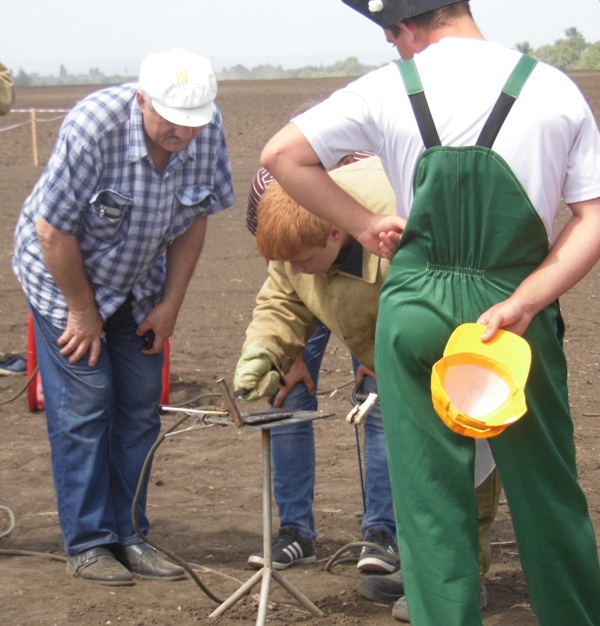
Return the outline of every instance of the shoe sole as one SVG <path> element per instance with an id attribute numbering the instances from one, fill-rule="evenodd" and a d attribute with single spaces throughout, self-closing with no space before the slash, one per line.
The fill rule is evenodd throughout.
<path id="1" fill-rule="evenodd" d="M 398 575 L 384 575 L 368 576 L 363 579 L 358 586 L 358 593 L 367 599 L 377 603 L 391 605 L 395 604 L 404 594 L 404 586 L 398 570 Z"/>
<path id="2" fill-rule="evenodd" d="M 184 580 L 188 577 L 184 574 L 173 576 L 150 576 L 146 575 L 138 574 L 134 572 L 131 572 L 134 578 L 141 580 L 145 580 L 159 582 L 170 582 Z"/>
<path id="3" fill-rule="evenodd" d="M 392 617 L 398 621 L 410 624 L 410 619 L 408 613 L 408 609 L 405 601 L 400 607 L 396 603 L 392 610 Z M 487 591 L 485 587 L 483 587 L 480 592 L 480 610 L 484 609 L 487 605 L 488 601 Z"/>
<path id="4" fill-rule="evenodd" d="M 288 563 L 284 563 L 272 561 L 272 565 L 273 569 L 278 570 L 284 570 L 296 564 L 301 564 L 312 563 L 316 561 L 316 555 L 312 555 L 301 559 L 296 559 Z M 257 555 L 249 556 L 247 563 L 251 566 L 257 569 L 264 566 L 265 562 L 264 558 Z"/>
<path id="5" fill-rule="evenodd" d="M 371 573 L 376 572 L 380 572 L 388 574 L 393 573 L 396 569 L 396 564 L 390 564 L 382 560 L 375 557 L 368 557 L 366 558 L 360 559 L 357 565 L 357 569 L 362 572 L 367 572 Z"/>
<path id="6" fill-rule="evenodd" d="M 387 594 L 384 592 L 372 591 L 368 589 L 359 588 L 359 593 L 365 598 L 373 602 L 380 604 L 389 605 L 393 605 L 401 596 L 402 598 L 403 593 Z"/>
<path id="7" fill-rule="evenodd" d="M 68 564 L 66 570 L 70 575 L 79 580 L 89 583 L 101 585 L 106 586 L 131 586 L 135 585 L 135 580 L 120 580 L 112 581 L 95 579 L 82 577 L 81 575 L 77 575 Z"/>

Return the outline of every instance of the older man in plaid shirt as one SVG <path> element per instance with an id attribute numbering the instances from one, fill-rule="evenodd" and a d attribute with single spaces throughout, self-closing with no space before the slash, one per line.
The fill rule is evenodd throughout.
<path id="1" fill-rule="evenodd" d="M 59 516 L 67 557 L 67 572 L 90 582 L 111 585 L 133 584 L 133 577 L 174 581 L 186 577 L 183 569 L 161 558 L 136 534 L 132 520 L 132 505 L 144 460 L 158 435 L 164 341 L 172 335 L 184 295 L 203 246 L 208 215 L 222 211 L 233 204 L 231 173 L 220 112 L 214 103 L 217 83 L 208 59 L 176 49 L 168 53 L 151 55 L 142 62 L 139 83 L 106 88 L 83 99 L 67 116 L 46 169 L 24 205 L 16 230 L 13 266 L 25 292 L 34 320 L 38 357 L 43 387 Z M 146 486 L 136 512 L 142 532 L 146 535 L 150 524 L 145 514 Z"/>

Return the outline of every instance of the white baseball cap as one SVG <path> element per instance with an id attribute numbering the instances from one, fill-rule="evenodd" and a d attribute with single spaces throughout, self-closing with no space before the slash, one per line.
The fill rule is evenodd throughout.
<path id="1" fill-rule="evenodd" d="M 207 124 L 211 121 L 215 108 L 214 102 L 217 92 L 217 81 L 210 62 L 207 58 L 179 49 L 175 49 L 169 52 L 151 54 L 142 61 L 139 79 L 139 87 L 151 97 L 153 107 L 159 115 L 174 124 L 190 127 L 199 127 Z"/>

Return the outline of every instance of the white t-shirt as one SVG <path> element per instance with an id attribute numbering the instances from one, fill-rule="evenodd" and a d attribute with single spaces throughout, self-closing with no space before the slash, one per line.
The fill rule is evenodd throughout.
<path id="1" fill-rule="evenodd" d="M 492 148 L 505 159 L 523 185 L 542 220 L 551 240 L 553 225 L 561 204 L 561 197 L 571 203 L 600 197 L 600 136 L 593 114 L 577 86 L 563 72 L 539 62 L 509 114 Z M 393 63 L 360 78 L 293 120 L 312 146 L 326 168 L 330 167 L 345 155 L 359 149 L 372 151 L 380 156 L 397 198 L 397 215 L 408 218 L 413 197 L 413 175 L 417 161 L 424 148 L 397 64 Z M 520 54 L 499 44 L 482 40 L 458 38 L 445 38 L 414 57 L 442 146 L 465 146 L 474 144 Z"/>

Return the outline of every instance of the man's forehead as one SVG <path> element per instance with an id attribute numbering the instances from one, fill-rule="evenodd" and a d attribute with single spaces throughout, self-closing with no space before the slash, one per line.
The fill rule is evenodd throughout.
<path id="1" fill-rule="evenodd" d="M 295 254 L 290 258 L 290 262 L 294 262 L 303 261 L 308 259 L 312 257 L 317 252 L 318 248 L 314 247 L 301 247 L 297 249 Z"/>

